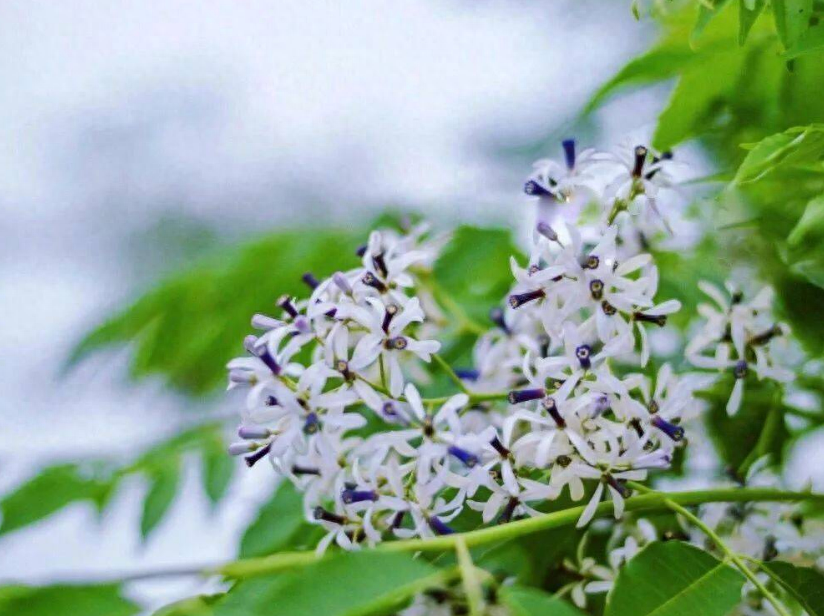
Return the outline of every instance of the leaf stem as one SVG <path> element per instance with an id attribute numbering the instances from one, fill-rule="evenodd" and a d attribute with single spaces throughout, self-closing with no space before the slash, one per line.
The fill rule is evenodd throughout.
<path id="1" fill-rule="evenodd" d="M 455 542 L 455 549 L 459 566 L 463 586 L 467 599 L 470 616 L 482 616 L 484 612 L 483 603 L 483 595 L 481 586 L 476 573 L 475 567 L 465 541 L 459 534 Z"/>
<path id="2" fill-rule="evenodd" d="M 452 368 L 439 354 L 436 353 L 432 355 L 433 362 L 438 365 L 460 390 L 463 394 L 471 395 L 472 393 L 465 385 L 458 375 L 455 372 Z"/>
<path id="3" fill-rule="evenodd" d="M 761 593 L 772 605 L 780 616 L 791 616 L 781 603 L 758 578 L 756 574 L 745 564 L 740 556 L 728 546 L 719 535 L 699 518 L 684 507 L 663 495 L 663 502 L 666 507 L 682 516 L 699 529 L 723 552 L 726 557 Z M 661 494 L 645 486 L 634 482 L 627 482 L 630 487 L 646 494 Z"/>
<path id="4" fill-rule="evenodd" d="M 469 547 L 508 540 L 545 530 L 574 525 L 584 510 L 583 505 L 499 525 L 487 527 L 459 534 L 446 535 L 424 539 L 413 539 L 383 543 L 376 550 L 392 552 L 454 551 L 458 537 Z M 625 511 L 642 511 L 669 509 L 671 503 L 690 506 L 711 502 L 797 501 L 810 500 L 824 502 L 824 495 L 784 491 L 771 488 L 752 488 L 727 487 L 720 488 L 663 494 L 657 492 L 630 497 L 625 503 Z M 295 552 L 291 553 L 280 553 L 265 557 L 237 561 L 208 570 L 205 574 L 217 574 L 232 578 L 247 577 L 264 574 L 310 563 L 316 558 L 313 552 Z M 605 500 L 596 507 L 595 516 L 612 515 L 612 504 Z"/>

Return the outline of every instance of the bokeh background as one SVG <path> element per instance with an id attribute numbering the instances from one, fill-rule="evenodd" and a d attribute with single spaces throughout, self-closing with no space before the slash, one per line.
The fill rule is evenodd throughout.
<path id="1" fill-rule="evenodd" d="M 666 97 L 667 88 L 654 88 L 618 98 L 585 122 L 577 120 L 580 109 L 594 90 L 655 37 L 655 23 L 636 23 L 626 3 L 593 0 L 325 2 L 139 0 L 128 2 L 7 0 L 0 4 L 0 306 L 0 493 L 49 462 L 82 456 L 129 456 L 204 414 L 230 415 L 234 402 L 217 395 L 196 400 L 172 393 L 159 382 L 129 383 L 126 374 L 127 349 L 104 354 L 65 373 L 66 358 L 85 332 L 162 277 L 222 247 L 272 229 L 309 226 L 319 220 L 343 227 L 360 223 L 390 206 L 409 208 L 439 220 L 520 225 L 527 212 L 520 188 L 533 158 L 556 153 L 557 139 L 573 132 L 582 140 L 605 145 L 627 133 L 649 130 Z M 153 567 L 206 563 L 234 557 L 238 537 L 272 484 L 266 467 L 242 474 L 220 506 L 212 509 L 200 490 L 197 465 L 189 465 L 181 497 L 147 543 L 136 532 L 145 483 L 130 478 L 102 519 L 87 505 L 78 505 L 2 539 L 0 579 L 42 582 L 115 575 Z M 199 590 L 192 581 L 140 583 L 131 591 L 152 607 Z"/>

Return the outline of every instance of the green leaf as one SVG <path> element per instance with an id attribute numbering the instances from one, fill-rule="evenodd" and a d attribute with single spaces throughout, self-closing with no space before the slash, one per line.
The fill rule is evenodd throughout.
<path id="1" fill-rule="evenodd" d="M 134 344 L 130 373 L 135 378 L 161 374 L 170 385 L 191 393 L 203 393 L 211 390 L 225 380 L 225 362 L 242 351 L 242 338 L 249 330 L 249 320 L 255 312 L 274 313 L 276 299 L 284 293 L 305 296 L 308 290 L 300 278 L 308 270 L 319 277 L 328 275 L 339 269 L 348 269 L 357 263 L 355 252 L 359 244 L 365 242 L 365 233 L 314 228 L 279 232 L 226 251 L 186 272 L 171 277 L 87 335 L 75 348 L 69 360 L 69 367 L 97 350 L 116 344 Z"/>
<path id="2" fill-rule="evenodd" d="M 0 587 L 0 616 L 131 616 L 141 611 L 138 606 L 121 596 L 119 586 L 114 584 L 91 586 L 69 585 L 58 585 L 42 587 Z"/>
<path id="3" fill-rule="evenodd" d="M 744 45 L 751 30 L 755 22 L 761 13 L 766 3 L 766 0 L 739 0 L 739 45 Z M 751 9 L 748 5 L 752 5 Z"/>
<path id="4" fill-rule="evenodd" d="M 814 247 L 818 247 L 824 239 L 824 195 L 821 195 L 808 203 L 801 218 L 793 229 L 787 239 L 789 245 L 795 247 L 800 247 L 803 243 L 807 243 Z"/>
<path id="5" fill-rule="evenodd" d="M 726 616 L 740 601 L 740 594 L 744 579 L 740 573 L 702 550 L 682 542 L 670 541 L 666 542 L 654 542 L 645 548 L 622 568 L 607 599 L 606 616 L 696 616 Z"/>
<path id="6" fill-rule="evenodd" d="M 455 232 L 451 241 L 445 248 L 434 266 L 434 277 L 439 286 L 447 292 L 467 313 L 478 321 L 486 323 L 490 309 L 500 303 L 512 285 L 513 280 L 509 264 L 510 255 L 521 258 L 521 252 L 512 240 L 511 233 L 508 229 L 486 229 L 467 226 L 461 226 Z"/>
<path id="7" fill-rule="evenodd" d="M 763 564 L 769 571 L 780 579 L 781 583 L 811 616 L 824 616 L 824 576 L 814 568 L 797 566 L 787 562 L 773 561 Z"/>
<path id="8" fill-rule="evenodd" d="M 633 86 L 637 86 L 649 84 L 675 77 L 688 65 L 696 61 L 699 57 L 686 41 L 673 42 L 668 41 L 627 63 L 615 76 L 597 90 L 585 107 L 584 114 L 589 114 L 601 105 L 618 90 Z"/>
<path id="9" fill-rule="evenodd" d="M 699 3 L 698 12 L 698 17 L 695 25 L 691 33 L 690 37 L 692 41 L 696 41 L 707 26 L 719 13 L 728 4 L 729 0 L 706 0 L 706 3 L 703 2 Z"/>
<path id="10" fill-rule="evenodd" d="M 405 554 L 373 552 L 348 553 L 329 557 L 296 571 L 241 582 L 216 607 L 214 616 L 350 616 L 387 613 L 403 604 L 413 595 L 442 580 L 443 573 L 424 561 Z"/>
<path id="11" fill-rule="evenodd" d="M 793 59 L 808 54 L 824 52 L 824 24 L 820 23 L 810 27 L 798 40 L 793 46 L 784 53 L 784 58 L 789 59 Z"/>
<path id="12" fill-rule="evenodd" d="M 735 51 L 730 53 L 717 53 L 712 55 L 713 69 L 713 79 L 707 79 L 706 66 L 697 65 L 684 71 L 665 108 L 659 117 L 652 144 L 660 150 L 667 150 L 680 143 L 712 128 L 711 117 L 718 107 L 722 107 L 730 96 L 740 74 L 743 55 Z"/>
<path id="13" fill-rule="evenodd" d="M 283 482 L 277 489 L 272 498 L 261 507 L 256 518 L 245 531 L 240 544 L 240 558 L 247 558 L 268 555 L 288 548 L 293 549 L 303 546 L 314 547 L 320 528 L 307 522 L 303 514 L 302 494 L 297 491 L 291 483 Z"/>
<path id="14" fill-rule="evenodd" d="M 140 526 L 141 536 L 145 540 L 161 521 L 168 511 L 176 495 L 181 473 L 181 462 L 179 458 L 172 458 L 165 461 L 163 465 L 151 469 L 149 476 L 151 484 L 144 500 Z"/>
<path id="15" fill-rule="evenodd" d="M 710 391 L 702 392 L 702 397 L 711 403 L 705 417 L 711 437 L 715 444 L 720 457 L 730 470 L 745 472 L 748 465 L 744 465 L 753 451 L 758 450 L 755 457 L 771 454 L 773 464 L 779 464 L 782 460 L 783 449 L 790 436 L 784 422 L 784 409 L 777 397 L 781 394 L 775 383 L 768 381 L 758 381 L 754 375 L 748 375 L 741 409 L 734 415 L 730 417 L 725 409 L 733 384 L 732 375 L 724 375 Z"/>
<path id="16" fill-rule="evenodd" d="M 216 504 L 225 496 L 234 475 L 236 463 L 234 459 L 228 455 L 221 439 L 205 446 L 202 457 L 203 463 L 202 473 L 204 490 L 212 503 Z"/>
<path id="17" fill-rule="evenodd" d="M 765 138 L 751 148 L 739 168 L 733 183 L 740 185 L 757 181 L 762 179 L 769 174 L 818 161 L 824 154 L 824 125 L 818 124 L 804 126 L 798 126 Z"/>
<path id="18" fill-rule="evenodd" d="M 786 49 L 792 48 L 809 27 L 809 23 L 813 9 L 813 0 L 772 0 L 772 6 L 776 29 L 782 43 Z"/>
<path id="19" fill-rule="evenodd" d="M 502 587 L 499 594 L 503 604 L 510 608 L 513 616 L 582 616 L 582 612 L 568 603 L 545 592 L 534 588 L 514 586 Z"/>
<path id="20" fill-rule="evenodd" d="M 112 479 L 101 479 L 90 474 L 88 470 L 73 464 L 65 464 L 47 468 L 6 496 L 0 502 L 0 511 L 2 518 L 0 525 L 0 535 L 19 529 L 42 519 L 75 502 L 86 501 L 101 503 L 111 491 L 114 484 Z"/>
<path id="21" fill-rule="evenodd" d="M 213 616 L 214 612 L 213 607 L 216 602 L 225 596 L 223 593 L 218 595 L 200 596 L 186 599 L 167 606 L 154 613 L 153 616 Z"/>

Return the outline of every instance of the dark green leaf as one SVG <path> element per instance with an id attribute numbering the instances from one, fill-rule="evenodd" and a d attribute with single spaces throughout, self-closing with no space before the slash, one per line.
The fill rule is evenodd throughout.
<path id="1" fill-rule="evenodd" d="M 456 230 L 452 239 L 441 254 L 434 267 L 434 277 L 439 286 L 443 289 L 471 316 L 480 322 L 487 323 L 489 309 L 499 305 L 513 283 L 509 262 L 510 256 L 520 257 L 520 251 L 513 242 L 510 231 L 506 229 L 484 229 L 466 226 L 461 226 Z"/>
<path id="2" fill-rule="evenodd" d="M 500 593 L 501 602 L 512 610 L 512 616 L 582 616 L 582 612 L 563 600 L 554 597 L 546 592 L 534 588 L 514 586 L 503 587 Z"/>
<path id="3" fill-rule="evenodd" d="M 130 601 L 122 597 L 118 585 L 108 584 L 93 586 L 67 585 L 58 585 L 43 587 L 10 587 L 0 588 L 0 616 L 131 616 L 139 612 L 140 608 Z"/>
<path id="4" fill-rule="evenodd" d="M 773 561 L 765 564 L 769 571 L 780 579 L 783 585 L 804 608 L 810 616 L 824 616 L 824 576 L 818 571 L 810 567 L 800 567 L 787 562 Z"/>
<path id="5" fill-rule="evenodd" d="M 190 392 L 201 393 L 211 390 L 225 379 L 225 363 L 240 352 L 243 335 L 249 331 L 249 320 L 255 312 L 274 313 L 276 299 L 283 293 L 305 296 L 308 290 L 300 278 L 308 270 L 319 276 L 326 276 L 338 269 L 347 269 L 357 263 L 356 247 L 365 240 L 365 233 L 317 229 L 280 232 L 242 245 L 188 271 L 170 278 L 86 336 L 74 350 L 69 365 L 106 346 L 130 343 L 136 346 L 130 370 L 135 379 L 159 373 L 172 385 Z"/>
<path id="6" fill-rule="evenodd" d="M 350 553 L 329 557 L 296 571 L 242 582 L 216 606 L 215 616 L 350 616 L 388 613 L 404 603 L 415 594 L 438 582 L 440 574 L 435 568 L 424 561 L 405 554 L 396 554 L 371 551 Z"/>
<path id="7" fill-rule="evenodd" d="M 0 511 L 2 515 L 0 526 L 0 535 L 23 527 L 38 521 L 75 502 L 86 501 L 101 503 L 111 491 L 114 480 L 105 480 L 98 478 L 76 465 L 66 464 L 47 468 L 3 498 L 0 502 Z"/>
<path id="8" fill-rule="evenodd" d="M 739 44 L 744 45 L 751 29 L 766 4 L 766 0 L 739 0 Z M 753 5 L 750 9 L 748 5 Z"/>
<path id="9" fill-rule="evenodd" d="M 703 551 L 688 544 L 676 541 L 654 542 L 645 548 L 622 568 L 607 599 L 606 616 L 644 616 L 654 614 L 658 616 L 726 616 L 741 600 L 740 594 L 744 579 L 740 573 Z"/>
<path id="10" fill-rule="evenodd" d="M 772 0 L 772 5 L 776 29 L 782 43 L 786 49 L 792 48 L 809 27 L 809 23 L 812 16 L 813 0 Z"/>
<path id="11" fill-rule="evenodd" d="M 140 529 L 142 538 L 146 539 L 161 521 L 168 511 L 175 497 L 180 479 L 181 463 L 180 458 L 172 458 L 166 460 L 162 465 L 151 469 L 149 474 L 150 486 L 144 500 Z"/>
<path id="12" fill-rule="evenodd" d="M 302 503 L 302 495 L 289 482 L 283 482 L 277 489 L 272 498 L 261 507 L 257 517 L 247 529 L 241 540 L 239 557 L 244 558 L 263 556 L 289 548 L 294 549 L 302 546 L 313 547 L 318 537 L 318 527 L 310 524 L 305 520 Z"/>

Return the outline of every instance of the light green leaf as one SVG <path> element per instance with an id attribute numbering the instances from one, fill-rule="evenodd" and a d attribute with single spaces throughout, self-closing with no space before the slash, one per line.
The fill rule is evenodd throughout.
<path id="1" fill-rule="evenodd" d="M 824 24 L 818 24 L 811 27 L 805 32 L 793 46 L 784 53 L 785 59 L 791 59 L 808 54 L 824 52 Z"/>
<path id="2" fill-rule="evenodd" d="M 242 582 L 215 606 L 215 616 L 351 616 L 391 613 L 392 609 L 399 607 L 415 594 L 442 581 L 443 573 L 424 561 L 405 554 L 373 552 L 348 553 L 330 557 L 296 571 Z"/>
<path id="3" fill-rule="evenodd" d="M 221 594 L 220 595 L 200 596 L 186 599 L 167 606 L 154 613 L 153 616 L 214 616 L 213 605 L 225 595 Z"/>
<path id="4" fill-rule="evenodd" d="M 163 465 L 151 469 L 149 474 L 150 486 L 144 500 L 140 528 L 142 538 L 146 539 L 162 520 L 168 511 L 176 495 L 181 473 L 181 462 L 179 458 L 166 459 Z"/>
<path id="5" fill-rule="evenodd" d="M 801 218 L 793 229 L 787 239 L 790 246 L 797 247 L 804 243 L 808 243 L 817 244 L 824 240 L 824 195 L 821 195 L 808 203 Z"/>
<path id="6" fill-rule="evenodd" d="M 780 39 L 786 50 L 792 48 L 809 27 L 809 23 L 813 9 L 813 0 L 772 0 L 772 6 L 776 28 Z"/>
<path id="7" fill-rule="evenodd" d="M 554 597 L 546 592 L 534 588 L 514 586 L 502 587 L 499 594 L 502 603 L 511 609 L 512 616 L 583 616 L 582 612 L 565 601 Z"/>
<path id="8" fill-rule="evenodd" d="M 772 173 L 790 167 L 808 164 L 818 161 L 824 154 L 824 125 L 819 124 L 795 127 L 765 138 L 750 149 L 746 157 L 739 167 L 734 183 L 740 185 L 757 181 Z"/>
<path id="9" fill-rule="evenodd" d="M 778 561 L 773 561 L 764 564 L 771 573 L 779 578 L 782 584 L 790 593 L 804 608 L 810 616 L 824 616 L 824 575 L 813 568 L 796 566 L 790 563 Z"/>
<path id="10" fill-rule="evenodd" d="M 249 330 L 249 320 L 255 312 L 276 314 L 275 301 L 284 293 L 306 296 L 309 291 L 300 278 L 307 271 L 321 278 L 339 269 L 348 269 L 357 263 L 356 248 L 366 240 L 366 233 L 313 228 L 279 232 L 226 251 L 186 272 L 171 277 L 90 333 L 77 345 L 69 361 L 71 365 L 99 349 L 116 344 L 132 344 L 135 348 L 131 365 L 132 377 L 139 378 L 159 374 L 175 387 L 191 393 L 203 393 L 211 390 L 225 380 L 225 362 L 242 352 L 242 338 Z"/>
<path id="11" fill-rule="evenodd" d="M 713 79 L 707 79 L 706 66 L 698 65 L 684 71 L 659 119 L 653 139 L 653 145 L 660 150 L 667 150 L 681 142 L 703 133 L 712 127 L 711 118 L 715 109 L 729 98 L 741 71 L 741 66 L 744 56 L 735 51 L 730 53 L 718 53 L 713 55 Z"/>
<path id="12" fill-rule="evenodd" d="M 19 529 L 42 519 L 75 502 L 86 501 L 100 504 L 113 489 L 115 479 L 99 479 L 77 465 L 65 464 L 46 468 L 37 475 L 0 500 L 0 511 L 2 518 L 0 525 L 0 535 Z"/>
<path id="13" fill-rule="evenodd" d="M 295 549 L 302 546 L 313 547 L 318 538 L 319 527 L 310 524 L 305 520 L 302 503 L 302 496 L 291 483 L 283 482 L 270 500 L 261 507 L 257 517 L 248 527 L 241 540 L 239 557 L 246 558 L 268 555 L 288 548 Z"/>
<path id="14" fill-rule="evenodd" d="M 141 611 L 138 606 L 121 596 L 119 586 L 112 584 L 91 586 L 69 585 L 58 585 L 42 587 L 0 587 L 0 616 L 131 616 Z"/>
<path id="15" fill-rule="evenodd" d="M 629 62 L 611 79 L 597 90 L 585 107 L 584 114 L 589 114 L 604 103 L 611 96 L 619 90 L 632 86 L 637 86 L 649 84 L 675 77 L 687 66 L 701 57 L 694 52 L 686 41 L 674 42 L 668 41 Z"/>
<path id="16" fill-rule="evenodd" d="M 688 544 L 675 541 L 651 543 L 622 568 L 607 599 L 606 616 L 696 616 L 726 616 L 740 601 L 740 594 L 744 579 L 740 573 L 703 551 Z"/>
<path id="17" fill-rule="evenodd" d="M 755 22 L 761 13 L 766 3 L 766 0 L 739 0 L 739 44 L 743 46 Z"/>
<path id="18" fill-rule="evenodd" d="M 730 0 L 706 0 L 703 2 L 699 3 L 698 12 L 698 17 L 691 33 L 690 37 L 693 42 L 696 41 L 707 26 L 725 7 Z"/>

